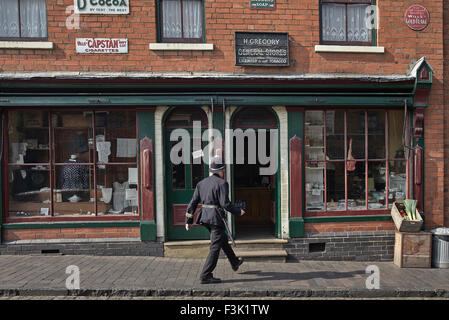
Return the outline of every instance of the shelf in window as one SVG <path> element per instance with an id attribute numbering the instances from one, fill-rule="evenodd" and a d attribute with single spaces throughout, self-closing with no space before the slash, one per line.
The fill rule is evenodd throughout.
<path id="1" fill-rule="evenodd" d="M 308 148 L 315 149 L 315 148 L 318 149 L 324 149 L 324 146 L 314 146 L 306 145 L 304 146 Z"/>
<path id="2" fill-rule="evenodd" d="M 306 169 L 321 170 L 325 169 L 323 168 L 325 167 L 306 167 Z"/>

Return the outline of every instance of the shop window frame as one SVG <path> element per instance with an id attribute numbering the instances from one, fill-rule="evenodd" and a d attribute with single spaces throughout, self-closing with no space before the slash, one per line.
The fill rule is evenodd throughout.
<path id="1" fill-rule="evenodd" d="M 0 41 L 30 41 L 28 42 L 47 41 L 48 39 L 48 18 L 47 1 L 49 0 L 45 0 L 45 8 L 46 28 L 45 32 L 46 36 L 44 37 L 22 37 L 21 35 L 22 31 L 22 27 L 20 9 L 20 4 L 21 0 L 16 0 L 18 4 L 18 19 L 19 37 L 1 37 L 0 35 Z"/>
<path id="2" fill-rule="evenodd" d="M 377 29 L 373 27 L 370 31 L 371 37 L 370 41 L 363 42 L 363 41 L 331 41 L 323 40 L 323 24 L 322 20 L 323 14 L 323 10 L 322 8 L 323 4 L 343 4 L 347 7 L 345 8 L 346 16 L 346 40 L 347 40 L 348 26 L 348 20 L 347 18 L 348 14 L 347 5 L 354 4 L 361 4 L 376 5 L 376 0 L 319 0 L 319 29 L 320 45 L 330 45 L 353 46 L 377 46 Z M 377 16 L 380 13 L 376 12 Z M 376 21 L 378 18 L 376 16 Z"/>
<path id="3" fill-rule="evenodd" d="M 390 158 L 389 153 L 389 134 L 388 122 L 389 111 L 398 111 L 403 109 L 393 108 L 342 108 L 329 107 L 325 108 L 305 108 L 303 120 L 304 138 L 305 140 L 306 117 L 305 115 L 307 111 L 320 111 L 324 113 L 323 118 L 323 130 L 324 158 L 321 160 L 306 160 L 305 151 L 305 143 L 303 146 L 303 166 L 304 178 L 302 187 L 304 191 L 303 202 L 304 214 L 305 218 L 330 217 L 361 216 L 373 216 L 390 214 L 391 210 L 388 205 L 390 170 L 390 162 L 401 161 L 405 161 L 406 185 L 406 198 L 410 198 L 411 194 L 410 185 L 410 161 L 404 154 L 404 158 Z M 363 162 L 365 167 L 365 210 L 348 210 L 348 171 L 347 167 L 349 142 L 347 128 L 347 117 L 349 111 L 365 111 L 365 155 L 363 159 L 356 158 L 355 162 Z M 327 162 L 344 162 L 345 178 L 345 210 L 327 210 Z M 324 193 L 323 197 L 324 205 L 324 210 L 308 211 L 306 204 L 305 188 L 306 180 L 306 167 L 309 162 L 323 163 L 324 167 Z M 327 150 L 327 134 L 326 115 L 327 111 L 344 111 L 344 159 L 330 160 L 326 160 Z M 370 162 L 384 162 L 386 166 L 385 178 L 386 182 L 385 191 L 385 200 L 387 204 L 385 208 L 377 209 L 368 209 L 368 166 Z M 374 159 L 368 158 L 368 111 L 385 111 L 385 158 Z M 407 127 L 409 126 L 407 118 Z"/>
<path id="4" fill-rule="evenodd" d="M 88 108 L 84 109 L 70 108 L 40 108 L 36 109 L 24 108 L 5 109 L 2 121 L 3 138 L 2 145 L 3 148 L 2 153 L 2 180 L 3 212 L 3 223 L 22 223 L 45 222 L 69 222 L 88 221 L 92 222 L 101 221 L 136 221 L 140 220 L 141 213 L 140 192 L 140 178 L 139 174 L 137 187 L 138 197 L 138 210 L 137 214 L 128 215 L 122 214 L 116 214 L 98 215 L 97 182 L 97 165 L 116 166 L 122 165 L 133 166 L 139 168 L 140 163 L 139 154 L 139 143 L 136 143 L 136 158 L 135 162 L 118 162 L 102 163 L 98 161 L 98 156 L 96 151 L 93 152 L 94 156 L 93 162 L 86 162 L 81 165 L 93 167 L 92 174 L 93 182 L 95 215 L 54 215 L 54 190 L 57 189 L 54 185 L 56 168 L 67 164 L 54 162 L 54 149 L 52 149 L 54 139 L 52 119 L 52 115 L 58 112 L 74 111 L 83 112 L 91 112 L 92 132 L 96 132 L 95 117 L 95 112 L 108 111 L 115 112 L 126 111 L 134 111 L 136 118 L 136 140 L 139 141 L 139 134 L 138 109 L 121 108 L 113 107 L 111 108 Z M 35 163 L 13 164 L 9 163 L 9 143 L 7 131 L 8 125 L 8 113 L 13 111 L 24 112 L 48 112 L 49 148 L 49 163 Z M 8 177 L 9 168 L 13 166 L 28 166 L 32 167 L 38 165 L 50 166 L 50 212 L 48 216 L 12 217 L 9 214 L 9 193 L 10 189 L 7 177 Z M 94 146 L 96 145 L 95 134 L 92 137 Z"/>

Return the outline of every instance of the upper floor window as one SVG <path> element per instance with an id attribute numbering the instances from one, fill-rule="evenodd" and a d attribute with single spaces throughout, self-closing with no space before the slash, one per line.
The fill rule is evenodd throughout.
<path id="1" fill-rule="evenodd" d="M 372 0 L 321 0 L 321 44 L 351 45 L 369 45 L 373 44 L 373 31 L 376 30 L 372 27 L 373 14 L 377 13 L 371 9 L 375 2 Z"/>
<path id="2" fill-rule="evenodd" d="M 160 0 L 159 5 L 160 38 L 162 42 L 203 42 L 203 0 Z"/>
<path id="3" fill-rule="evenodd" d="M 47 25 L 46 4 L 46 0 L 0 0 L 0 38 L 17 39 L 45 39 L 47 36 Z"/>

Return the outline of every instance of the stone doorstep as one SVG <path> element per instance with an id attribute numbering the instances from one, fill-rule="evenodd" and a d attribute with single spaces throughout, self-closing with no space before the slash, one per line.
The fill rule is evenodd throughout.
<path id="1" fill-rule="evenodd" d="M 236 245 L 241 244 L 284 244 L 288 243 L 288 240 L 284 239 L 258 239 L 254 240 L 235 240 Z M 166 247 L 177 246 L 183 246 L 204 245 L 208 245 L 210 244 L 210 240 L 188 240 L 184 241 L 169 241 L 164 243 L 165 248 Z"/>

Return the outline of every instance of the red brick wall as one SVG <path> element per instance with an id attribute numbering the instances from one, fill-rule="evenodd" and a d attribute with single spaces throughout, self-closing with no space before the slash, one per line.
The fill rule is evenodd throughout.
<path id="1" fill-rule="evenodd" d="M 404 74 L 412 59 L 425 55 L 437 72 L 437 79 L 441 77 L 440 67 L 442 55 L 442 1 L 428 0 L 419 2 L 428 8 L 431 16 L 431 23 L 424 31 L 418 32 L 410 30 L 403 21 L 403 16 L 407 7 L 415 2 L 414 0 L 402 1 L 379 1 L 380 27 L 378 34 L 378 45 L 386 47 L 386 54 L 314 53 L 314 46 L 319 43 L 319 0 L 294 1 L 276 0 L 277 10 L 259 10 L 249 9 L 249 0 L 205 0 L 206 35 L 207 43 L 213 43 L 216 48 L 212 51 L 149 51 L 149 43 L 156 42 L 156 13 L 154 0 L 131 0 L 129 15 L 80 15 L 80 30 L 67 30 L 66 21 L 68 16 L 65 12 L 67 6 L 73 5 L 73 0 L 47 1 L 48 13 L 48 39 L 54 43 L 55 50 L 0 50 L 0 68 L 4 71 L 41 71 L 45 70 L 70 71 L 211 71 L 240 72 L 244 71 L 265 72 L 298 72 L 317 73 L 338 72 L 357 73 Z M 291 49 L 291 66 L 287 68 L 235 67 L 234 48 L 234 31 L 289 32 Z M 129 39 L 129 54 L 75 54 L 75 41 L 76 37 L 120 37 Z"/>
<path id="2" fill-rule="evenodd" d="M 305 233 L 317 233 L 340 232 L 352 232 L 357 231 L 361 232 L 368 231 L 382 231 L 395 230 L 394 222 L 388 222 L 372 221 L 370 222 L 349 222 L 327 223 L 305 223 Z"/>
<path id="3" fill-rule="evenodd" d="M 109 227 L 107 228 L 71 228 L 39 229 L 3 229 L 3 237 L 2 241 L 21 240 L 48 239 L 65 239 L 108 238 L 140 238 L 140 231 L 138 227 Z"/>

